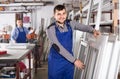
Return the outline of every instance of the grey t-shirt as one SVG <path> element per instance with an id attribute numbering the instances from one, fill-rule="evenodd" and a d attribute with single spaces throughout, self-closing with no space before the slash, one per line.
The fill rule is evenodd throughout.
<path id="1" fill-rule="evenodd" d="M 69 53 L 69 51 L 68 51 L 61 45 L 56 36 L 55 29 L 55 25 L 52 25 L 48 27 L 46 31 L 48 37 L 51 45 L 54 44 L 56 44 L 59 48 L 60 49 L 59 53 L 69 61 L 72 63 L 74 63 L 74 62 L 76 58 Z M 87 25 L 80 24 L 80 23 L 73 20 L 74 21 L 70 21 L 70 25 L 72 29 L 73 30 L 77 30 L 85 32 L 92 33 L 94 29 L 94 28 L 91 27 Z M 66 25 L 64 25 L 64 28 L 60 26 L 59 26 L 56 24 L 58 28 L 60 31 L 61 32 L 67 32 L 68 30 Z"/>

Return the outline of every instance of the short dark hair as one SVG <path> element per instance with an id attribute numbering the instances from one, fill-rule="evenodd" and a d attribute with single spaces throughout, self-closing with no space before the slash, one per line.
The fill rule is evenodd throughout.
<path id="1" fill-rule="evenodd" d="M 65 6 L 63 5 L 56 5 L 54 8 L 54 14 L 57 9 L 59 11 L 65 9 L 66 10 Z"/>
<path id="2" fill-rule="evenodd" d="M 18 20 L 23 20 L 21 18 L 17 18 L 19 19 L 15 19 Z"/>

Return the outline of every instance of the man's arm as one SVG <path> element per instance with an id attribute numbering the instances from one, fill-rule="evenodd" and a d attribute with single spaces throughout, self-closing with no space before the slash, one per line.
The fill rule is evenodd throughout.
<path id="1" fill-rule="evenodd" d="M 17 33 L 16 28 L 14 28 L 11 34 L 11 40 L 10 41 L 14 43 L 16 42 L 17 37 Z"/>
<path id="2" fill-rule="evenodd" d="M 23 27 L 26 34 L 30 33 L 29 32 L 29 30 L 25 27 Z"/>
<path id="3" fill-rule="evenodd" d="M 74 21 L 70 21 L 70 22 L 72 29 L 79 30 L 85 32 L 92 33 L 96 39 L 101 33 L 100 32 L 100 31 L 94 29 L 92 26 L 81 24 L 78 22 Z"/>
<path id="4" fill-rule="evenodd" d="M 74 63 L 75 59 L 64 47 L 60 44 L 56 36 L 55 31 L 55 27 L 54 26 L 50 26 L 52 27 L 48 28 L 46 32 L 48 37 L 50 41 L 59 53 L 69 61 L 72 63 Z"/>
<path id="5" fill-rule="evenodd" d="M 93 33 L 94 28 L 88 25 L 85 25 L 75 21 L 75 20 L 71 21 L 70 22 L 71 27 L 75 30 L 79 30 L 85 32 Z"/>

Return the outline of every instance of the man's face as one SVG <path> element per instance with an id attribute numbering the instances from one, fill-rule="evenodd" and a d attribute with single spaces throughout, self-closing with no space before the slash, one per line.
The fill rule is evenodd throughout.
<path id="1" fill-rule="evenodd" d="M 17 25 L 18 27 L 22 27 L 22 20 L 17 20 Z"/>
<path id="2" fill-rule="evenodd" d="M 58 23 L 63 24 L 66 19 L 67 15 L 67 13 L 65 9 L 59 11 L 57 10 L 55 11 L 54 16 L 54 17 Z"/>

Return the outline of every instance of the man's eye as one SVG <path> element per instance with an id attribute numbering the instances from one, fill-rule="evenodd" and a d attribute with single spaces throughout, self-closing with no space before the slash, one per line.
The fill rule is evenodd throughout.
<path id="1" fill-rule="evenodd" d="M 63 13 L 64 16 L 66 13 Z"/>
<path id="2" fill-rule="evenodd" d="M 56 15 L 60 15 L 62 14 L 58 14 Z"/>

